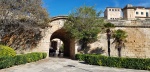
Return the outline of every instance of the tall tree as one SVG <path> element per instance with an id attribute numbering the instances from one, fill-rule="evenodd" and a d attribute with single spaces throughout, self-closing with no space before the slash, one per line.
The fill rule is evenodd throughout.
<path id="1" fill-rule="evenodd" d="M 70 37 L 75 38 L 77 41 L 78 39 L 80 43 L 82 43 L 82 49 L 83 51 L 86 47 L 87 49 L 87 44 L 93 42 L 97 40 L 97 35 L 101 30 L 101 26 L 102 28 L 104 24 L 104 20 L 101 18 L 100 17 L 101 12 L 102 11 L 98 12 L 93 8 L 95 7 L 91 7 L 83 6 L 78 8 L 70 14 L 67 21 L 66 22 L 64 27 L 66 30 L 70 35 Z"/>
<path id="2" fill-rule="evenodd" d="M 7 45 L 15 49 L 16 50 L 24 50 L 34 48 L 38 43 L 42 37 L 41 30 L 41 26 L 42 28 L 47 26 L 49 21 L 49 17 L 47 12 L 45 8 L 42 7 L 42 0 L 0 0 L 0 43 L 6 45 Z"/>
<path id="3" fill-rule="evenodd" d="M 111 35 L 112 33 L 110 32 L 112 32 L 110 28 L 114 28 L 114 24 L 110 23 L 106 23 L 104 26 L 106 29 L 107 37 L 108 49 L 108 56 L 110 56 L 110 51 L 111 53 L 110 46 L 110 41 Z"/>
<path id="4" fill-rule="evenodd" d="M 114 30 L 113 36 L 114 40 L 115 41 L 111 42 L 116 44 L 115 48 L 118 50 L 118 56 L 121 57 L 121 51 L 122 47 L 125 47 L 125 44 L 127 36 L 128 36 L 126 32 L 120 29 L 119 29 L 115 31 Z"/>

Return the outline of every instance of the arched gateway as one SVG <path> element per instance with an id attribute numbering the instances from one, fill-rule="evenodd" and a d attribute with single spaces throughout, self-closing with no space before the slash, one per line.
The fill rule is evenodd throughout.
<path id="1" fill-rule="evenodd" d="M 70 39 L 65 31 L 62 27 L 64 26 L 64 22 L 66 21 L 67 17 L 65 16 L 56 16 L 58 17 L 53 17 L 50 23 L 49 22 L 50 27 L 45 28 L 47 29 L 42 30 L 43 34 L 44 37 L 42 39 L 37 47 L 38 48 L 36 48 L 32 51 L 35 51 L 46 52 L 48 56 L 49 54 L 49 49 L 52 43 L 52 40 L 56 38 L 61 40 L 64 44 L 64 56 L 66 57 L 70 57 L 68 58 L 74 59 L 75 55 L 77 52 L 77 48 L 75 47 L 76 43 L 75 45 L 75 41 L 74 39 Z"/>

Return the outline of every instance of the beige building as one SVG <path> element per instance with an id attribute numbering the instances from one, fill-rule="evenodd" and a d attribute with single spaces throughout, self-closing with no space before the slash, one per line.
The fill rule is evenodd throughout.
<path id="1" fill-rule="evenodd" d="M 117 20 L 121 18 L 122 18 L 122 13 L 121 8 L 109 7 L 108 6 L 105 10 L 104 15 L 105 19 L 112 20 Z"/>
<path id="2" fill-rule="evenodd" d="M 146 8 L 141 6 L 133 6 L 130 4 L 127 5 L 122 9 L 123 13 L 123 18 L 129 20 L 134 20 L 139 19 L 144 20 L 150 18 L 150 8 Z"/>

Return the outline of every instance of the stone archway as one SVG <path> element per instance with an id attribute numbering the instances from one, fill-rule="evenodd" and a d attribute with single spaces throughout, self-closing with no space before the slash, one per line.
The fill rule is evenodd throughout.
<path id="1" fill-rule="evenodd" d="M 74 58 L 75 54 L 75 43 L 74 39 L 69 38 L 69 37 L 65 31 L 64 29 L 60 29 L 56 31 L 51 35 L 50 40 L 50 41 L 56 38 L 60 39 L 60 41 L 61 39 L 64 44 L 64 55 L 65 57 Z"/>
<path id="2" fill-rule="evenodd" d="M 40 31 L 44 32 L 43 33 L 43 37 L 36 48 L 33 49 L 32 52 L 45 52 L 47 53 L 47 57 L 49 57 L 49 49 L 51 45 L 51 40 L 55 39 L 56 38 L 61 39 L 59 40 L 63 41 L 65 49 L 64 51 L 64 55 L 69 58 L 74 59 L 75 57 L 76 52 L 77 54 L 77 48 L 78 48 L 77 44 L 76 44 L 74 39 L 70 39 L 64 29 L 62 29 L 67 18 L 66 16 L 59 16 L 57 17 L 53 17 L 50 23 L 48 24 L 51 26 L 44 29 Z"/>

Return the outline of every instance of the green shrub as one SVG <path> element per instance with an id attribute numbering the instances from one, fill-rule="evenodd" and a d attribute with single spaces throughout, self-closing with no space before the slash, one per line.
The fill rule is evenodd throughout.
<path id="1" fill-rule="evenodd" d="M 114 57 L 110 57 L 99 55 L 94 55 L 84 54 L 86 55 L 82 54 L 77 54 L 76 57 L 76 59 L 85 61 L 86 62 L 89 64 L 95 65 L 106 66 L 113 67 L 124 68 L 139 69 L 146 70 L 150 70 L 150 59 L 146 59 L 132 58 L 122 58 Z"/>
<path id="2" fill-rule="evenodd" d="M 15 61 L 13 57 L 11 56 L 2 56 L 4 57 L 0 57 L 0 69 L 7 68 L 13 66 L 15 63 Z"/>
<path id="3" fill-rule="evenodd" d="M 47 53 L 42 53 L 43 55 L 43 59 L 47 57 Z"/>
<path id="4" fill-rule="evenodd" d="M 75 58 L 81 61 L 85 61 L 85 59 L 86 55 L 82 54 L 77 54 L 76 53 Z"/>
<path id="5" fill-rule="evenodd" d="M 34 52 L 32 53 L 30 53 L 21 55 L 17 55 L 13 57 L 11 56 L 4 56 L 0 57 L 0 69 L 6 68 L 10 67 L 14 65 L 18 65 L 32 62 L 38 61 L 38 60 L 46 58 L 47 54 L 48 53 Z"/>
<path id="6" fill-rule="evenodd" d="M 3 56 L 16 56 L 16 52 L 11 48 L 7 46 L 1 45 L 0 46 L 0 57 Z"/>
<path id="7" fill-rule="evenodd" d="M 15 63 L 15 65 L 18 65 L 27 63 L 27 57 L 24 55 L 18 55 L 14 57 Z"/>
<path id="8" fill-rule="evenodd" d="M 99 59 L 101 55 L 88 55 L 90 54 L 84 56 L 85 58 L 85 62 L 86 62 L 92 65 L 98 65 Z"/>

